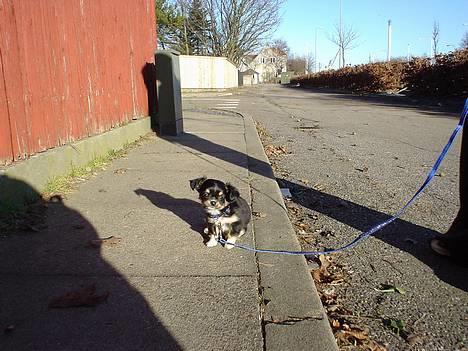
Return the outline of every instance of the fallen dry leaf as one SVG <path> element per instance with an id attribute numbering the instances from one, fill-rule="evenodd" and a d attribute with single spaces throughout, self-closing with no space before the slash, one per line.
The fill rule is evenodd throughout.
<path id="1" fill-rule="evenodd" d="M 102 246 L 110 246 L 112 247 L 117 245 L 120 244 L 121 240 L 121 238 L 110 236 L 110 237 L 99 239 L 90 240 L 88 243 L 89 248 L 90 247 L 99 248 Z"/>
<path id="2" fill-rule="evenodd" d="M 383 346 L 372 340 L 367 340 L 363 345 L 365 350 L 372 351 L 387 351 L 387 349 Z"/>
<path id="3" fill-rule="evenodd" d="M 331 264 L 331 263 L 327 256 L 323 255 L 319 255 L 319 260 L 321 265 L 321 269 L 326 270 Z"/>
<path id="4" fill-rule="evenodd" d="M 120 169 L 117 169 L 113 172 L 116 174 L 123 174 L 127 172 L 127 169 L 123 168 L 118 168 Z"/>
<path id="5" fill-rule="evenodd" d="M 334 328 L 338 328 L 342 325 L 341 324 L 338 320 L 334 319 L 331 322 L 332 327 Z"/>
<path id="6" fill-rule="evenodd" d="M 265 213 L 261 212 L 257 212 L 253 211 L 252 214 L 254 216 L 260 218 L 265 218 L 267 215 Z"/>
<path id="7" fill-rule="evenodd" d="M 49 308 L 60 308 L 83 307 L 93 307 L 107 300 L 109 293 L 107 292 L 100 295 L 96 294 L 96 287 L 93 283 L 93 285 L 77 290 L 72 291 L 68 292 L 61 296 L 57 298 L 52 299 L 49 304 Z"/>
<path id="8" fill-rule="evenodd" d="M 366 332 L 359 330 L 341 330 L 337 332 L 336 331 L 335 336 L 336 338 L 345 343 L 353 343 L 354 345 L 354 341 L 357 341 L 361 342 L 368 339 L 368 336 Z"/>
<path id="9" fill-rule="evenodd" d="M 269 144 L 270 145 L 266 145 L 264 149 L 265 149 L 265 154 L 266 152 L 267 156 L 276 156 L 284 154 L 288 154 L 288 153 L 287 149 L 283 146 L 276 146 Z"/>
<path id="10" fill-rule="evenodd" d="M 411 346 L 413 346 L 417 344 L 422 344 L 423 342 L 422 338 L 419 336 L 415 334 L 411 334 L 406 338 L 406 342 Z"/>
<path id="11" fill-rule="evenodd" d="M 313 185 L 312 188 L 313 189 L 317 191 L 321 191 L 325 189 L 325 185 L 318 183 L 317 183 Z"/>

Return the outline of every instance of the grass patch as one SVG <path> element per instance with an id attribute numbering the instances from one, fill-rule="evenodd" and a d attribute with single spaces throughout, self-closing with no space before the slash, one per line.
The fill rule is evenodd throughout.
<path id="1" fill-rule="evenodd" d="M 51 178 L 45 186 L 40 194 L 35 193 L 35 197 L 30 199 L 25 198 L 25 202 L 14 206 L 7 202 L 0 202 L 0 238 L 18 230 L 23 230 L 35 232 L 42 230 L 42 226 L 45 221 L 45 213 L 48 202 L 61 201 L 61 195 L 67 194 L 74 190 L 77 184 L 88 179 L 92 176 L 97 174 L 97 171 L 104 170 L 115 159 L 125 156 L 129 150 L 141 144 L 149 138 L 150 134 L 130 143 L 125 143 L 121 149 L 117 150 L 110 150 L 105 154 L 94 158 L 85 165 L 79 167 L 72 165 L 70 172 L 66 175 Z"/>
<path id="2" fill-rule="evenodd" d="M 77 167 L 73 165 L 69 174 L 62 176 L 52 177 L 45 186 L 42 194 L 43 198 L 48 199 L 55 195 L 69 193 L 73 190 L 75 185 L 80 182 L 89 179 L 92 175 L 96 175 L 97 170 L 105 170 L 107 165 L 115 159 L 125 156 L 130 149 L 141 144 L 142 137 L 141 139 L 131 143 L 125 143 L 122 149 L 109 151 L 104 155 L 98 156 L 94 158 L 89 162 L 86 165 Z"/>

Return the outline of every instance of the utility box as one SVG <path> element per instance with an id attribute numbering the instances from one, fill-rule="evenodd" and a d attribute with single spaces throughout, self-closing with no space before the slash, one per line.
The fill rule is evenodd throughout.
<path id="1" fill-rule="evenodd" d="M 291 72 L 283 72 L 281 73 L 280 82 L 282 84 L 289 84 L 290 82 L 291 76 L 292 76 Z"/>
<path id="2" fill-rule="evenodd" d="M 182 103 L 180 77 L 179 52 L 172 50 L 157 50 L 155 56 L 156 70 L 157 103 L 156 112 L 156 118 L 159 129 L 159 133 L 162 135 L 176 136 L 183 133 L 183 126 Z"/>

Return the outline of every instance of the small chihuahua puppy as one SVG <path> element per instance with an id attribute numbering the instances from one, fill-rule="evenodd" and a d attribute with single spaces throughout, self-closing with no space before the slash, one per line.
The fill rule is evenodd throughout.
<path id="1" fill-rule="evenodd" d="M 231 249 L 238 238 L 245 234 L 248 224 L 251 219 L 251 210 L 246 200 L 241 197 L 238 190 L 233 186 L 218 180 L 203 177 L 195 179 L 189 181 L 192 190 L 198 191 L 200 200 L 206 213 L 206 218 L 207 226 L 203 232 L 210 237 L 205 246 L 212 247 L 217 245 L 219 236 L 222 236 L 228 243 L 224 246 L 228 249 Z"/>

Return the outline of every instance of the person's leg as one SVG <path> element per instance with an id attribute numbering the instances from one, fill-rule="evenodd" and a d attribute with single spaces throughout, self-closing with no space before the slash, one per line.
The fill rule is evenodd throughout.
<path id="1" fill-rule="evenodd" d="M 463 130 L 462 143 L 460 157 L 460 180 L 459 185 L 460 207 L 458 213 L 451 226 L 445 235 L 436 238 L 431 241 L 431 247 L 438 253 L 445 256 L 449 256 L 458 262 L 464 265 L 468 264 L 468 131 Z"/>

